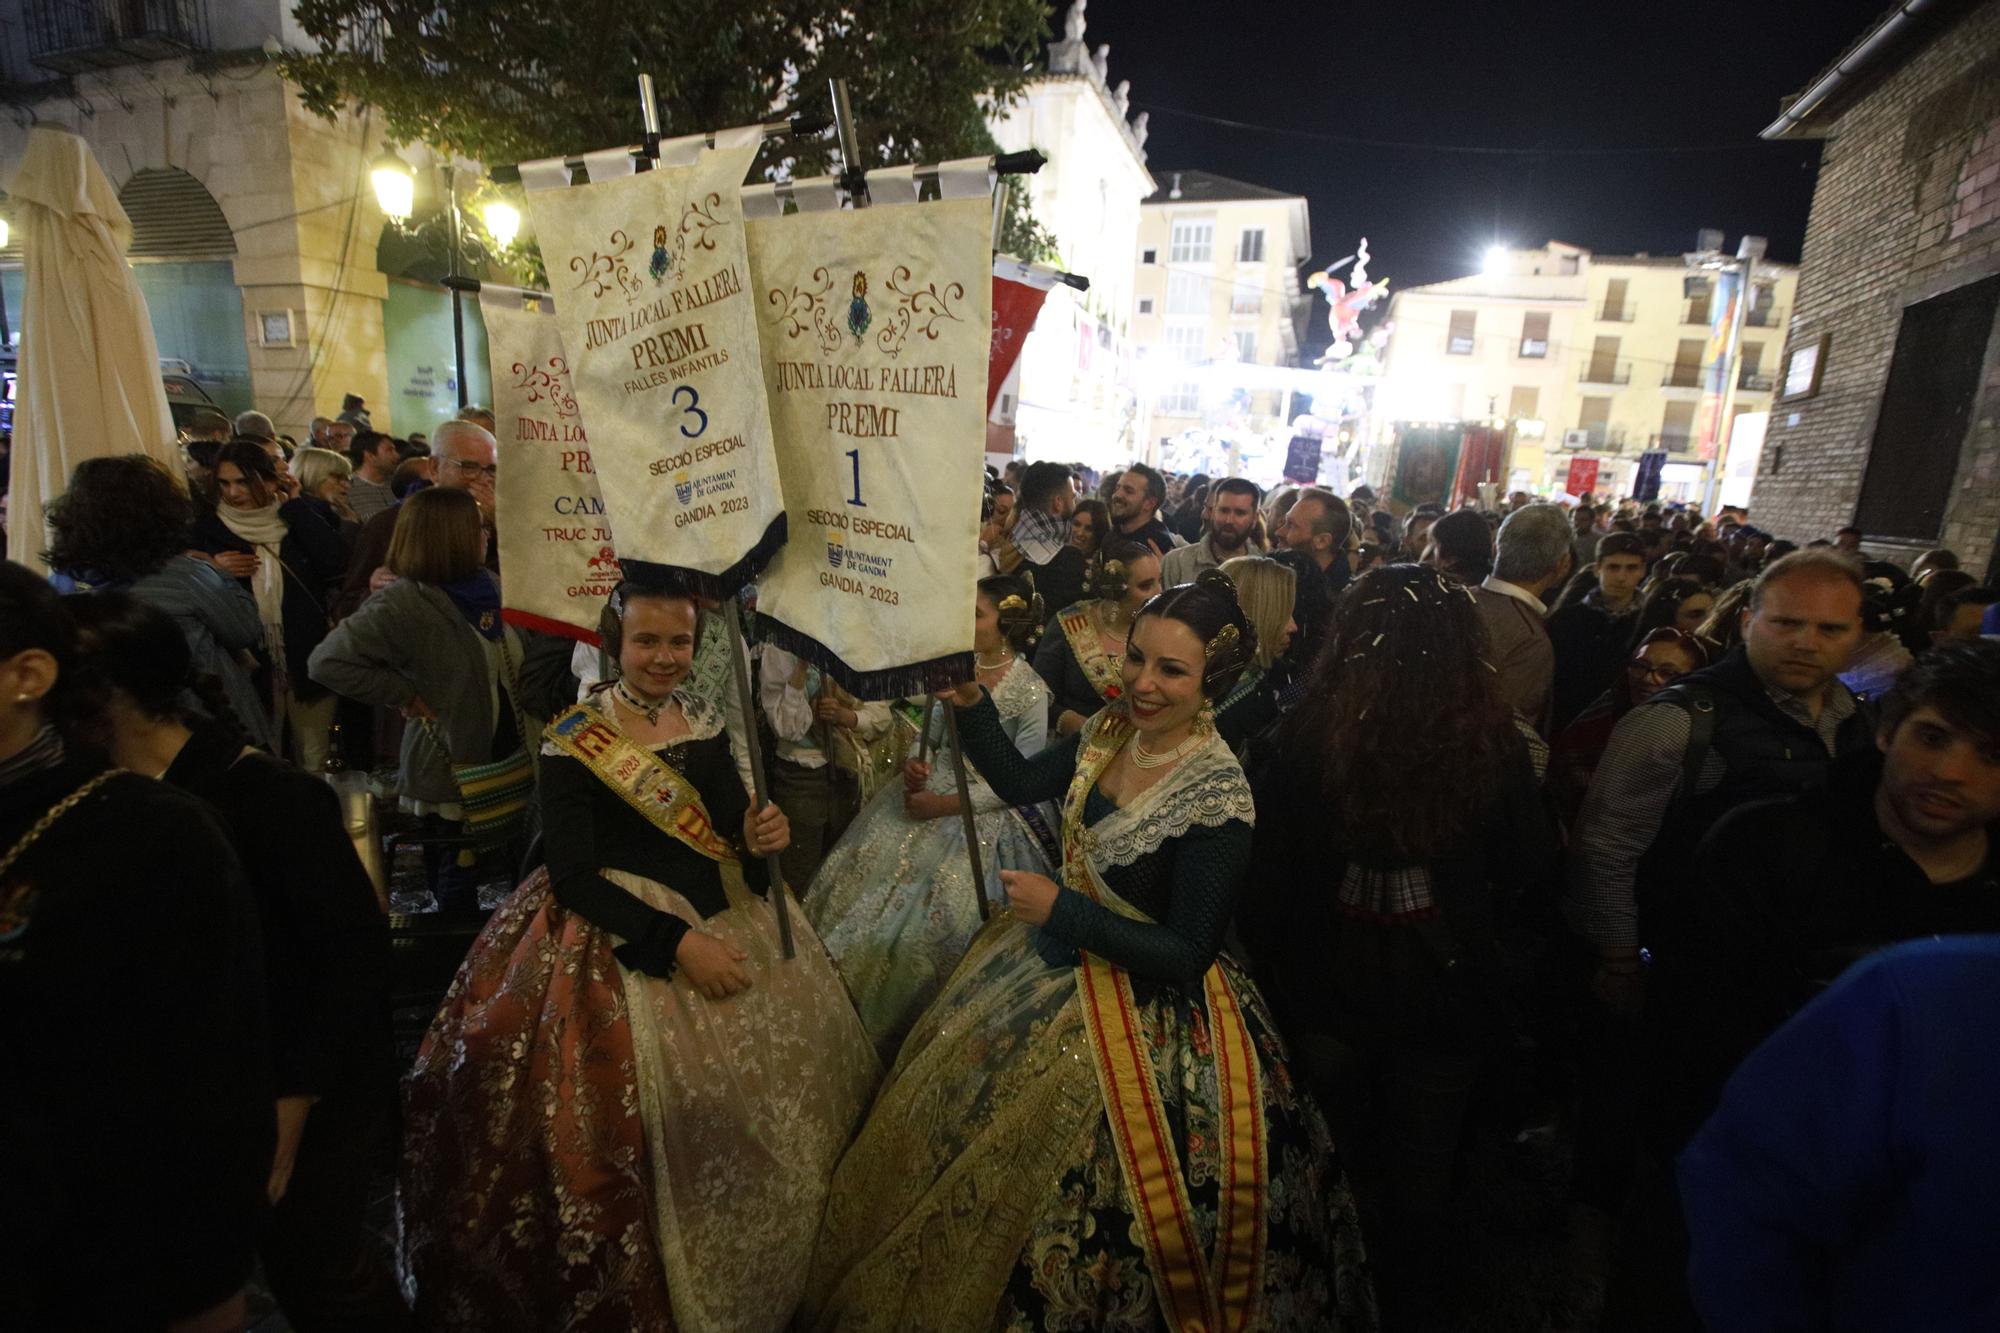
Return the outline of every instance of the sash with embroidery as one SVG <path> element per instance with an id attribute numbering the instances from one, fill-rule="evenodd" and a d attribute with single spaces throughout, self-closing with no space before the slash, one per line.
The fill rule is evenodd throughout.
<path id="1" fill-rule="evenodd" d="M 1130 978 L 1124 970 L 1085 951 L 1076 971 L 1095 1067 L 1127 1188 L 1139 1219 L 1149 1268 L 1169 1327 L 1179 1333 L 1231 1333 L 1259 1326 L 1263 1285 L 1267 1183 L 1266 1134 L 1254 1045 L 1237 998 L 1221 966 L 1210 966 L 1203 983 L 1219 1093 L 1221 1125 L 1219 1203 L 1213 1255 L 1204 1254 Z M 1133 730 L 1128 718 L 1102 713 L 1079 758 L 1064 810 L 1064 882 L 1123 915 L 1135 914 L 1105 886 L 1085 848 L 1083 809 L 1086 798 Z"/>
<path id="2" fill-rule="evenodd" d="M 656 827 L 712 861 L 728 863 L 738 859 L 735 849 L 716 830 L 695 786 L 658 756 L 608 723 L 594 710 L 577 704 L 555 718 L 545 730 L 544 737 L 566 754 L 582 763 L 603 783 Z"/>
<path id="3" fill-rule="evenodd" d="M 1116 700 L 1122 693 L 1121 660 L 1104 651 L 1101 636 L 1092 613 L 1092 603 L 1085 602 L 1074 605 L 1059 615 L 1059 622 L 1080 669 L 1094 690 L 1108 702 Z"/>

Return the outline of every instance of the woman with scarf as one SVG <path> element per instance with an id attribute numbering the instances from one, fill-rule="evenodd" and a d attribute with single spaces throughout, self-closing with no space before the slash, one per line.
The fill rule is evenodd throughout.
<path id="1" fill-rule="evenodd" d="M 424 1042 L 406 1086 L 405 1255 L 416 1279 L 421 1327 L 469 1333 L 659 1333 L 706 1329 L 782 1333 L 802 1292 L 828 1182 L 880 1078 L 880 1067 L 817 937 L 793 904 L 796 957 L 784 959 L 765 865 L 789 840 L 787 817 L 769 802 L 754 811 L 731 752 L 756 739 L 731 733 L 721 710 L 685 690 L 698 636 L 696 602 L 684 587 L 626 581 L 613 596 L 603 639 L 619 674 L 548 725 L 540 745 L 547 862 L 500 907 L 467 958 Z"/>
<path id="2" fill-rule="evenodd" d="M 807 907 L 878 1050 L 891 1061 L 904 1035 L 944 984 L 982 922 L 978 897 L 988 890 L 973 883 L 952 759 L 935 703 L 923 715 L 936 741 L 930 755 L 907 761 L 902 781 L 885 785 L 835 847 L 817 873 Z M 1048 691 L 1023 655 L 1043 626 L 1043 604 L 1026 579 L 997 575 L 978 584 L 974 628 L 974 660 L 978 682 L 990 690 L 1011 743 L 1026 758 L 1041 752 L 1047 740 Z M 971 771 L 967 774 L 985 872 L 1028 870 L 1047 875 L 1054 866 L 1053 832 L 1044 806 L 1010 807 Z"/>
<path id="3" fill-rule="evenodd" d="M 1505 901 L 1501 893 L 1541 887 L 1553 871 L 1556 846 L 1526 744 L 1483 659 L 1487 633 L 1465 587 L 1427 566 L 1393 565 L 1370 572 L 1344 593 L 1303 700 L 1275 731 L 1270 756 L 1253 775 L 1258 820 L 1240 929 L 1246 945 L 1271 980 L 1294 1050 L 1351 1157 L 1387 1322 L 1398 1328 L 1454 1327 L 1423 1303 L 1450 1286 L 1442 1229 L 1459 1132 L 1481 1062 L 1505 1036 L 1498 936 Z"/>
<path id="4" fill-rule="evenodd" d="M 257 444 L 237 441 L 218 450 L 215 472 L 216 508 L 197 517 L 189 542 L 252 593 L 264 628 L 271 717 L 290 736 L 290 758 L 308 772 L 318 772 L 326 757 L 336 700 L 308 676 L 307 662 L 327 633 L 332 592 L 345 574 L 346 553 L 337 529 L 329 525 L 307 499 L 288 496 L 269 454 Z"/>
<path id="5" fill-rule="evenodd" d="M 505 843 L 471 844 L 447 857 L 451 840 L 467 837 L 467 806 L 456 769 L 487 766 L 520 754 L 531 735 L 520 720 L 519 674 L 522 657 L 519 636 L 501 622 L 499 586 L 482 564 L 486 537 L 477 502 L 463 490 L 432 488 L 411 495 L 401 508 L 386 560 L 396 578 L 335 627 L 311 655 L 310 676 L 321 685 L 359 703 L 399 709 L 410 722 L 402 737 L 399 783 L 402 809 L 421 818 L 434 841 L 426 843 L 427 876 L 441 908 L 473 910 L 481 879 L 510 869 L 518 849 Z"/>
<path id="6" fill-rule="evenodd" d="M 1121 539 L 1106 540 L 1086 580 L 1087 599 L 1060 610 L 1036 652 L 1034 666 L 1053 695 L 1050 710 L 1053 731 L 1060 737 L 1074 736 L 1088 718 L 1120 694 L 1120 662 L 1135 613 L 1160 589 L 1160 557 L 1151 547 Z"/>
<path id="7" fill-rule="evenodd" d="M 1373 1329 L 1373 1305 L 1352 1207 L 1323 1117 L 1294 1085 L 1263 1000 L 1245 972 L 1221 949 L 1249 859 L 1254 807 L 1241 767 L 1214 728 L 1212 701 L 1227 692 L 1255 650 L 1255 632 L 1216 570 L 1145 605 L 1123 653 L 1121 701 L 1090 718 L 1079 735 L 1028 759 L 1018 753 L 987 690 L 970 682 L 951 693 L 967 754 L 1005 801 L 1064 800 L 1060 881 L 1027 871 L 1003 874 L 1011 909 L 984 932 L 909 1037 L 856 1145 L 842 1161 L 823 1222 L 802 1326 L 821 1330 L 984 1329 Z"/>

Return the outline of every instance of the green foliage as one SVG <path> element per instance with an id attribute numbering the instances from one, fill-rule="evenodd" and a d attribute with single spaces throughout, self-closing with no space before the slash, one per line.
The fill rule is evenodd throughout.
<path id="1" fill-rule="evenodd" d="M 639 138 L 637 74 L 653 75 L 666 136 L 830 110 L 827 79 L 846 77 L 867 166 L 930 162 L 993 151 L 982 106 L 1008 101 L 1025 79 L 1045 32 L 1041 0 L 597 0 L 452 0 L 299 0 L 295 17 L 320 49 L 282 62 L 309 109 L 329 117 L 343 107 L 371 107 L 395 142 L 415 141 L 491 164 L 604 148 Z M 768 144 L 761 164 L 801 177 L 828 172 L 837 152 L 831 135 L 809 142 Z"/>

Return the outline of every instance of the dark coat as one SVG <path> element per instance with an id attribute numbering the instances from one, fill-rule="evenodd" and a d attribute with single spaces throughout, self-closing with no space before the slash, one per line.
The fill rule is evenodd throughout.
<path id="1" fill-rule="evenodd" d="M 297 498 L 280 505 L 279 514 L 289 529 L 278 550 L 285 577 L 282 615 L 285 639 L 285 666 L 296 695 L 307 702 L 326 693 L 308 677 L 308 660 L 328 631 L 334 591 L 345 569 L 346 551 L 337 529 L 327 524 L 309 499 Z M 255 553 L 255 548 L 231 531 L 217 512 L 211 509 L 196 519 L 190 538 L 192 548 L 213 554 L 221 552 Z M 238 579 L 237 583 L 250 590 L 250 579 Z"/>
<path id="2" fill-rule="evenodd" d="M 9 1329 L 155 1329 L 225 1299 L 248 1279 L 276 1139 L 257 914 L 237 859 L 206 806 L 171 786 L 130 775 L 113 779 L 62 817 L 9 871 L 8 887 L 31 886 L 0 933 L 0 1279 L 0 1326 Z M 0 787 L 0 847 L 11 846 L 43 814 L 103 767 L 75 757 Z"/>

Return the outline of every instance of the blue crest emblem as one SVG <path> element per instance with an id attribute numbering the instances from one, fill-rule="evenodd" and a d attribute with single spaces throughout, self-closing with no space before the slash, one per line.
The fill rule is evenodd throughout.
<path id="1" fill-rule="evenodd" d="M 692 498 L 693 488 L 685 473 L 676 475 L 674 486 L 676 498 L 683 505 L 687 505 Z"/>
<path id="2" fill-rule="evenodd" d="M 829 539 L 827 543 L 827 554 L 830 567 L 836 570 L 841 569 L 844 550 L 844 546 L 836 540 Z"/>

